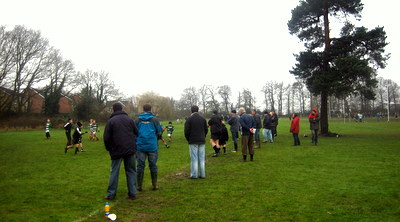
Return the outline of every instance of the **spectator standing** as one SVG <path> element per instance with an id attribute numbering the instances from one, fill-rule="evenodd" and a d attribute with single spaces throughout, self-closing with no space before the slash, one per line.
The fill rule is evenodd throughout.
<path id="1" fill-rule="evenodd" d="M 158 190 L 157 179 L 158 169 L 157 165 L 158 157 L 158 140 L 162 134 L 163 131 L 159 122 L 151 112 L 151 108 L 152 108 L 150 104 L 145 104 L 143 107 L 143 111 L 135 121 L 136 125 L 138 129 L 138 136 L 136 141 L 137 155 L 138 164 L 137 167 L 137 180 L 138 190 L 142 192 L 142 187 L 144 175 L 145 163 L 147 157 L 149 164 L 152 182 L 153 190 Z"/>
<path id="2" fill-rule="evenodd" d="M 105 198 L 110 200 L 115 198 L 117 191 L 119 174 L 121 162 L 123 161 L 124 165 L 128 190 L 128 195 L 129 199 L 134 200 L 136 197 L 136 175 L 137 177 L 136 168 L 136 143 L 135 141 L 138 134 L 138 131 L 133 119 L 128 116 L 122 109 L 121 103 L 115 103 L 113 106 L 113 113 L 106 124 L 103 137 L 106 150 L 108 151 L 111 158 L 111 170 L 107 192 L 107 194 Z"/>
<path id="3" fill-rule="evenodd" d="M 300 121 L 297 113 L 295 113 L 294 112 L 293 117 L 291 122 L 290 131 L 293 135 L 294 141 L 294 146 L 300 145 L 300 142 L 298 134 L 299 134 L 300 128 Z"/>
<path id="4" fill-rule="evenodd" d="M 273 143 L 273 137 L 271 129 L 271 118 L 270 114 L 266 111 L 264 111 L 263 127 L 264 127 L 263 133 L 264 141 L 262 142 L 268 142 Z"/>
<path id="5" fill-rule="evenodd" d="M 208 132 L 208 128 L 206 120 L 198 113 L 199 107 L 194 105 L 191 109 L 192 114 L 186 121 L 184 128 L 184 133 L 185 137 L 189 144 L 189 149 L 191 160 L 191 172 L 189 178 L 193 179 L 200 178 L 205 178 L 206 174 L 205 169 L 205 138 Z M 198 173 L 200 167 L 200 175 Z"/>
<path id="6" fill-rule="evenodd" d="M 261 148 L 260 133 L 261 127 L 262 129 L 262 124 L 261 117 L 257 112 L 255 109 L 253 110 L 252 111 L 252 115 L 256 123 L 255 131 L 254 135 L 254 139 L 256 143 L 255 149 L 256 148 Z"/>
<path id="7" fill-rule="evenodd" d="M 208 120 L 208 124 L 210 127 L 211 135 L 210 142 L 215 152 L 212 157 L 217 157 L 220 152 L 220 147 L 219 140 L 221 136 L 222 126 L 222 120 L 220 116 L 219 117 L 218 112 L 217 110 L 213 110 L 213 115 L 209 121 Z"/>
<path id="8" fill-rule="evenodd" d="M 234 143 L 234 148 L 233 152 L 237 152 L 238 148 L 238 144 L 237 140 L 239 137 L 239 131 L 240 127 L 239 118 L 237 115 L 237 114 L 236 110 L 232 110 L 231 113 L 232 116 L 229 118 L 227 122 L 230 126 L 230 130 L 232 135 L 232 139 Z"/>
<path id="9" fill-rule="evenodd" d="M 245 113 L 245 109 L 242 107 L 239 109 L 240 123 L 242 130 L 242 141 L 241 139 L 242 145 L 242 153 L 243 159 L 240 161 L 246 162 L 247 160 L 247 151 L 249 151 L 250 157 L 250 161 L 253 161 L 254 154 L 253 139 L 253 135 L 255 131 L 256 124 L 254 118 L 251 116 Z"/>
<path id="10" fill-rule="evenodd" d="M 319 127 L 320 117 L 319 113 L 318 113 L 316 108 L 313 108 L 308 118 L 310 123 L 310 128 L 312 135 L 312 143 L 315 145 L 319 144 L 318 143 L 318 135 Z"/>
<path id="11" fill-rule="evenodd" d="M 277 135 L 277 128 L 279 119 L 277 113 L 276 115 L 275 111 L 271 111 L 270 113 L 271 119 L 271 128 L 273 137 L 276 137 Z"/>
<path id="12" fill-rule="evenodd" d="M 223 149 L 223 153 L 226 154 L 226 143 L 229 139 L 229 136 L 228 131 L 225 125 L 224 120 L 222 123 L 221 136 L 219 142 L 220 145 Z"/>

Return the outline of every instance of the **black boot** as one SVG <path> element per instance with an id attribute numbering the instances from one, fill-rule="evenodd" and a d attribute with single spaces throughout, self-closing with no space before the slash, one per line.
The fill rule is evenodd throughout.
<path id="1" fill-rule="evenodd" d="M 153 190 L 157 190 L 159 189 L 157 183 L 157 172 L 151 172 L 151 176 L 152 182 Z"/>
<path id="2" fill-rule="evenodd" d="M 76 155 L 79 150 L 78 148 L 75 148 L 75 153 Z"/>
<path id="3" fill-rule="evenodd" d="M 238 149 L 238 144 L 236 143 L 234 143 L 234 150 L 237 151 Z"/>
<path id="4" fill-rule="evenodd" d="M 243 159 L 240 161 L 244 162 L 248 161 L 247 160 L 246 161 L 247 157 L 246 155 L 243 155 Z"/>
<path id="5" fill-rule="evenodd" d="M 218 155 L 218 148 L 215 147 L 217 146 L 213 146 L 213 148 L 215 152 L 212 156 L 213 157 L 217 157 Z"/>
<path id="6" fill-rule="evenodd" d="M 142 187 L 144 175 L 143 171 L 142 173 L 138 173 L 137 176 L 137 189 L 138 191 L 142 191 Z"/>
<path id="7" fill-rule="evenodd" d="M 253 161 L 253 155 L 250 155 L 250 161 Z"/>

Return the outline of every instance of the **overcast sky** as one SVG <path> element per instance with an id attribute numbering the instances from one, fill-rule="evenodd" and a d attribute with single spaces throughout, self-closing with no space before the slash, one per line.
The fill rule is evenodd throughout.
<path id="1" fill-rule="evenodd" d="M 50 41 L 50 45 L 61 50 L 64 58 L 72 60 L 77 70 L 83 72 L 88 69 L 95 71 L 104 71 L 110 73 L 110 78 L 126 96 L 137 95 L 149 90 L 178 100 L 184 88 L 192 86 L 198 88 L 205 83 L 216 86 L 229 85 L 235 94 L 245 88 L 257 94 L 268 80 L 293 82 L 294 78 L 289 72 L 295 61 L 293 54 L 302 50 L 302 45 L 296 36 L 291 36 L 288 31 L 287 23 L 291 16 L 291 10 L 299 4 L 298 0 L 273 1 L 269 0 L 204 0 L 200 1 L 188 0 L 148 0 L 144 1 L 124 0 L 111 1 L 93 0 L 0 0 L 2 11 L 0 15 L 0 25 L 5 25 L 9 31 L 16 25 L 23 25 L 28 28 L 41 31 L 42 35 Z M 378 70 L 379 76 L 394 80 L 400 84 L 400 77 L 398 73 L 400 66 L 400 26 L 395 21 L 398 10 L 396 0 L 362 0 L 364 7 L 361 24 L 370 29 L 384 25 L 390 45 L 385 50 L 392 55 L 385 70 Z"/>

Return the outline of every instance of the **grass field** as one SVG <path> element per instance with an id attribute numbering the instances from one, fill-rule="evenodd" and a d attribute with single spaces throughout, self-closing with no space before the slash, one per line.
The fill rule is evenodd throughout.
<path id="1" fill-rule="evenodd" d="M 146 167 L 143 192 L 138 193 L 136 201 L 128 201 L 125 175 L 122 168 L 121 171 L 117 198 L 110 202 L 111 212 L 117 214 L 117 221 L 400 221 L 400 122 L 377 122 L 373 120 L 362 123 L 335 121 L 330 122 L 330 130 L 343 135 L 338 138 L 321 138 L 318 146 L 311 145 L 310 137 L 300 137 L 302 145 L 298 147 L 292 147 L 292 137 L 289 133 L 289 119 L 281 119 L 275 144 L 262 144 L 262 149 L 256 149 L 255 162 L 239 162 L 242 154 L 230 152 L 233 144 L 229 141 L 229 153 L 216 158 L 211 157 L 212 149 L 207 144 L 206 180 L 187 180 L 190 171 L 188 146 L 183 136 L 183 125 L 175 125 L 174 140 L 169 150 L 160 145 L 159 156 L 159 191 L 152 191 L 149 171 Z M 90 141 L 85 137 L 83 143 L 87 151 L 73 155 L 72 149 L 65 155 L 63 150 L 66 140 L 63 130 L 51 130 L 52 139 L 46 140 L 44 131 L 0 131 L 0 189 L 2 193 L 0 197 L 1 221 L 105 221 L 103 210 L 110 167 L 110 159 L 101 141 L 97 142 Z M 309 134 L 308 123 L 302 119 L 300 134 Z"/>

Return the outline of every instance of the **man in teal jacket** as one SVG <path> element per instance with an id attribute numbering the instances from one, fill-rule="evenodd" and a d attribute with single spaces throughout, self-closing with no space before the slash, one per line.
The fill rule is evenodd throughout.
<path id="1" fill-rule="evenodd" d="M 135 122 L 138 129 L 138 135 L 136 140 L 137 158 L 138 163 L 137 168 L 137 190 L 142 192 L 142 188 L 144 173 L 146 156 L 148 158 L 151 175 L 152 180 L 153 190 L 158 190 L 157 181 L 157 175 L 158 169 L 156 164 L 158 159 L 158 139 L 162 133 L 162 129 L 158 119 L 151 113 L 151 105 L 146 103 L 143 107 L 144 112 L 139 115 Z"/>

